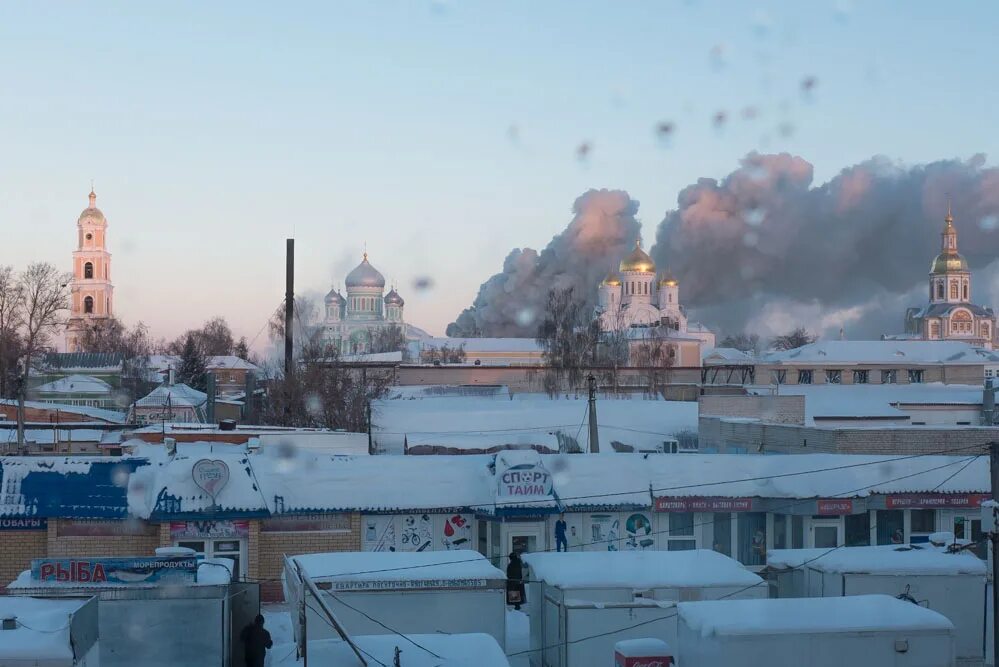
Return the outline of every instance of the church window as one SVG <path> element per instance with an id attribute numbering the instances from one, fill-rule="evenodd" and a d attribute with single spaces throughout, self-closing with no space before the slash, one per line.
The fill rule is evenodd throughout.
<path id="1" fill-rule="evenodd" d="M 94 276 L 94 268 L 92 262 L 86 262 L 84 266 L 84 279 L 92 279 Z"/>
<path id="2" fill-rule="evenodd" d="M 94 309 L 94 301 L 91 296 L 87 296 L 84 300 L 84 314 L 92 314 Z"/>
<path id="3" fill-rule="evenodd" d="M 648 283 L 644 283 L 643 286 L 643 291 L 645 295 L 648 295 L 648 289 L 649 285 Z"/>
<path id="4" fill-rule="evenodd" d="M 986 339 L 990 338 L 990 329 L 988 324 L 987 323 L 983 323 L 981 327 L 982 337 L 986 338 Z"/>
<path id="5" fill-rule="evenodd" d="M 963 285 L 963 299 L 967 301 L 969 298 L 969 286 L 967 282 L 966 281 Z"/>
<path id="6" fill-rule="evenodd" d="M 668 293 L 668 299 L 667 299 L 669 303 L 672 303 L 672 293 Z"/>
<path id="7" fill-rule="evenodd" d="M 85 237 L 87 241 L 93 240 L 92 239 L 93 237 L 91 233 L 87 233 Z"/>
<path id="8" fill-rule="evenodd" d="M 958 299 L 958 285 L 957 281 L 951 281 L 950 286 L 950 299 Z"/>
<path id="9" fill-rule="evenodd" d="M 937 298 L 940 299 L 944 298 L 944 286 L 942 281 L 937 283 Z"/>

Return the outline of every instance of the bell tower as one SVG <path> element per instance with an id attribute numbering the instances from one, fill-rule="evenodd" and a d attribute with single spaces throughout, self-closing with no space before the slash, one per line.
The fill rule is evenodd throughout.
<path id="1" fill-rule="evenodd" d="M 80 352 L 80 340 L 85 329 L 100 321 L 109 319 L 113 314 L 113 288 L 110 269 L 111 255 L 106 248 L 107 221 L 104 215 L 96 206 L 96 195 L 92 188 L 89 197 L 89 205 L 78 218 L 78 247 L 73 253 L 73 277 L 71 285 L 70 317 L 67 323 L 66 336 L 67 352 Z"/>

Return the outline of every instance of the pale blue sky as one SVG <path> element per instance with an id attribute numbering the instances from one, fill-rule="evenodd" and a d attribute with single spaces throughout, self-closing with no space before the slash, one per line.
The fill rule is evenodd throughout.
<path id="1" fill-rule="evenodd" d="M 226 315 L 238 333 L 253 338 L 282 298 L 284 237 L 298 238 L 298 292 L 324 292 L 358 261 L 365 241 L 374 265 L 401 286 L 409 321 L 440 334 L 514 246 L 541 247 L 568 222 L 572 201 L 589 187 L 623 188 L 640 201 L 646 242 L 681 188 L 703 176 L 724 177 L 749 150 L 788 150 L 814 163 L 818 181 L 876 153 L 911 164 L 984 152 L 995 164 L 999 4 L 983 2 L 438 2 L 396 2 L 342 3 L 0 3 L 0 208 L 5 232 L 0 264 L 47 260 L 69 267 L 75 222 L 94 178 L 100 206 L 109 218 L 118 314 L 128 323 L 141 319 L 168 338 L 214 314 Z M 675 137 L 664 147 L 652 130 L 662 119 L 676 123 Z M 435 289 L 416 295 L 410 282 L 423 274 L 434 278 Z M 800 82 L 809 75 L 818 79 L 810 99 L 801 94 Z M 594 147 L 585 164 L 574 157 L 583 140 Z M 712 127 L 712 116 L 723 109 L 730 119 L 720 131 Z M 753 121 L 739 117 L 747 105 L 760 111 Z"/>

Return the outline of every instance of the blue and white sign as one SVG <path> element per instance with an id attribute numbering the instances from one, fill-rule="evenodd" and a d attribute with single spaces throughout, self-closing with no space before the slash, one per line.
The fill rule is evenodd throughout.
<path id="1" fill-rule="evenodd" d="M 74 558 L 36 559 L 32 561 L 31 576 L 33 580 L 48 582 L 62 582 L 74 584 L 135 584 L 170 583 L 175 584 L 192 583 L 196 580 L 197 562 L 195 556 L 172 556 L 168 557 L 103 558 Z"/>

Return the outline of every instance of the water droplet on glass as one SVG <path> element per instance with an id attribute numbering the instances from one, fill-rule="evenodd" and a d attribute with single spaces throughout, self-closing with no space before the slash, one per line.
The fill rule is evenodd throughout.
<path id="1" fill-rule="evenodd" d="M 130 470 L 128 466 L 122 464 L 118 464 L 112 470 L 112 481 L 115 486 L 121 488 L 127 488 L 130 475 Z"/>
<path id="2" fill-rule="evenodd" d="M 715 45 L 710 49 L 709 56 L 712 67 L 716 69 L 722 69 L 725 65 L 725 54 L 726 48 L 723 42 Z"/>
<path id="3" fill-rule="evenodd" d="M 779 135 L 784 138 L 788 138 L 792 136 L 795 129 L 793 124 L 789 122 L 783 122 L 777 127 Z"/>
<path id="4" fill-rule="evenodd" d="M 995 231 L 999 226 L 999 218 L 995 215 L 985 215 L 979 222 L 979 227 L 985 231 Z"/>
<path id="5" fill-rule="evenodd" d="M 727 115 L 725 111 L 721 110 L 713 115 L 712 121 L 715 127 L 719 128 L 723 126 L 727 119 Z"/>
<path id="6" fill-rule="evenodd" d="M 533 309 L 529 308 L 525 308 L 518 311 L 516 315 L 516 320 L 519 326 L 526 327 L 530 326 L 535 323 L 536 315 Z"/>
<path id="7" fill-rule="evenodd" d="M 412 284 L 415 291 L 423 291 L 432 289 L 433 285 L 433 279 L 429 276 L 419 276 L 414 279 Z"/>
<path id="8" fill-rule="evenodd" d="M 810 94 L 815 88 L 817 84 L 817 78 L 813 76 L 807 76 L 802 80 L 801 84 L 801 88 L 802 92 L 806 94 Z"/>
<path id="9" fill-rule="evenodd" d="M 761 207 L 754 206 L 743 211 L 742 216 L 746 223 L 753 226 L 759 226 L 764 221 L 766 213 L 764 209 Z"/>
<path id="10" fill-rule="evenodd" d="M 519 131 L 519 127 L 515 124 L 511 124 L 507 130 L 507 137 L 510 142 L 514 144 L 518 144 L 520 138 Z"/>
<path id="11" fill-rule="evenodd" d="M 758 244 L 759 236 L 756 232 L 750 231 L 743 235 L 743 243 L 748 247 L 754 247 Z"/>
<path id="12" fill-rule="evenodd" d="M 675 129 L 674 123 L 670 121 L 662 121 L 656 124 L 656 135 L 661 140 L 666 140 L 671 137 Z"/>
<path id="13" fill-rule="evenodd" d="M 588 157 L 592 150 L 592 146 L 590 142 L 583 142 L 576 148 L 576 156 L 579 161 L 585 161 Z"/>
<path id="14" fill-rule="evenodd" d="M 741 113 L 741 117 L 745 120 L 753 120 L 757 118 L 759 114 L 759 110 L 754 106 L 747 106 L 742 109 Z"/>
<path id="15" fill-rule="evenodd" d="M 322 413 L 322 402 L 317 393 L 311 393 L 306 397 L 305 404 L 305 408 L 310 415 L 314 417 L 319 417 Z"/>

